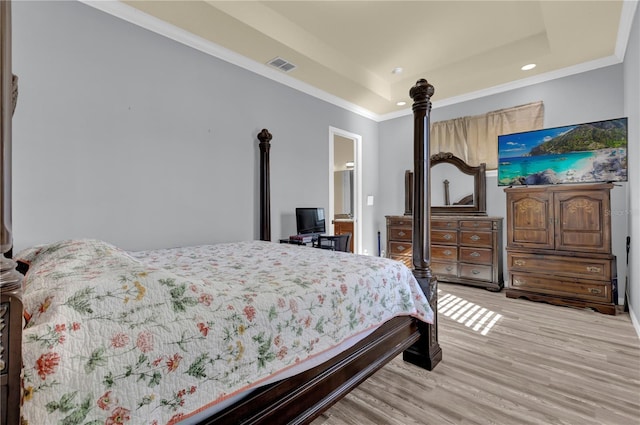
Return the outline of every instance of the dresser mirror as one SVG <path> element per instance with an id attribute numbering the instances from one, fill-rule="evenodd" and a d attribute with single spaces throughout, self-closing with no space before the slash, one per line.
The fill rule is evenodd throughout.
<path id="1" fill-rule="evenodd" d="M 486 215 L 486 164 L 483 163 L 475 167 L 469 165 L 451 153 L 440 152 L 431 156 L 430 161 L 431 170 L 430 177 L 431 215 Z M 411 215 L 413 204 L 413 172 L 408 169 L 405 173 L 405 215 Z"/>

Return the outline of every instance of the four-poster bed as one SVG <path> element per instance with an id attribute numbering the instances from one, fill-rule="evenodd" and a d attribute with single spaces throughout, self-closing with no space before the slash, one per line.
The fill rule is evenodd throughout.
<path id="1" fill-rule="evenodd" d="M 361 292 L 372 314 L 380 323 L 366 327 L 346 350 L 330 341 L 333 350 L 308 351 L 320 358 L 311 368 L 284 378 L 275 373 L 276 381 L 262 386 L 244 385 L 228 387 L 242 395 L 214 413 L 204 412 L 194 418 L 201 424 L 234 423 L 308 423 L 381 367 L 399 354 L 407 361 L 430 370 L 440 361 L 442 353 L 438 344 L 436 314 L 436 280 L 429 267 L 429 229 L 430 199 L 425 190 L 429 185 L 429 116 L 433 87 L 422 79 L 409 91 L 414 101 L 414 170 L 416 189 L 413 207 L 413 271 L 405 274 L 406 267 L 391 260 L 267 243 L 270 239 L 269 190 L 269 143 L 272 135 L 265 129 L 260 134 L 260 237 L 261 241 L 205 247 L 137 253 L 128 253 L 98 241 L 66 241 L 20 252 L 20 260 L 31 265 L 25 279 L 16 270 L 16 263 L 5 257 L 12 249 L 11 220 L 10 165 L 12 96 L 10 2 L 2 1 L 0 5 L 2 48 L 2 175 L 1 244 L 2 248 L 0 322 L 3 326 L 0 353 L 2 424 L 20 424 L 21 376 L 23 370 L 29 398 L 33 397 L 34 383 L 49 384 L 63 360 L 52 348 L 72 343 L 72 332 L 83 332 L 90 324 L 74 320 L 77 316 L 59 316 L 70 322 L 46 322 L 48 316 L 73 310 L 100 319 L 101 328 L 106 327 L 100 302 L 115 293 L 108 291 L 94 297 L 89 309 L 87 297 L 79 301 L 77 294 L 95 294 L 111 281 L 110 272 L 136 277 L 119 283 L 125 292 L 137 288 L 136 298 L 151 297 L 151 287 L 167 288 L 173 303 L 157 301 L 154 305 L 169 304 L 175 317 L 188 322 L 179 314 L 192 310 L 200 332 L 192 340 L 203 340 L 218 329 L 203 317 L 206 307 L 227 296 L 224 307 L 230 310 L 245 305 L 242 314 L 228 316 L 244 323 L 234 327 L 236 339 L 227 348 L 239 361 L 245 349 L 241 335 L 253 332 L 253 341 L 259 340 L 265 332 L 254 326 L 253 319 L 264 313 L 271 321 L 280 307 L 287 312 L 287 324 L 297 317 L 297 303 L 278 306 L 280 299 L 266 313 L 252 308 L 254 300 L 266 294 L 256 290 L 233 295 L 229 288 L 211 297 L 202 290 L 226 262 L 234 262 L 228 269 L 241 270 L 241 275 L 229 279 L 231 283 L 249 280 L 238 257 L 248 264 L 246 249 L 269 256 L 287 256 L 295 250 L 296 256 L 314 256 L 313 262 L 324 265 L 316 273 L 327 273 L 327 287 L 335 286 L 331 294 L 317 294 L 320 303 L 308 304 L 319 309 L 326 296 L 336 304 L 347 303 L 346 292 Z M 187 361 L 188 350 L 178 351 L 171 357 L 149 358 L 154 343 L 147 328 L 140 328 L 135 346 L 130 349 L 138 355 L 138 363 L 127 372 L 143 364 L 158 366 L 168 374 Z M 93 404 L 72 393 L 47 404 L 46 409 L 57 417 L 89 415 L 90 410 L 113 408 L 113 398 L 109 390 Z M 393 295 L 382 295 L 384 302 L 368 287 L 395 281 L 418 291 L 397 290 L 400 307 L 392 304 Z M 161 377 L 140 372 L 138 380 L 155 389 L 141 398 L 138 409 L 159 401 L 155 397 Z M 87 375 L 107 363 L 106 356 L 107 349 L 99 345 L 84 364 Z M 208 366 L 195 359 L 186 374 L 200 378 L 199 385 L 206 389 Z M 192 385 L 179 392 L 174 400 L 165 399 L 159 405 L 177 408 L 190 394 L 202 392 Z M 270 270 L 286 280 L 304 279 L 289 273 L 299 263 L 289 263 L 290 268 L 274 272 L 286 260 L 271 260 Z M 183 257 L 198 257 L 208 264 L 206 279 L 197 279 L 191 270 L 205 266 L 183 263 Z M 125 331 L 109 334 L 112 350 L 123 348 L 129 341 Z M 133 416 L 132 409 L 119 407 L 110 411 L 112 421 Z M 64 294 L 63 302 L 51 301 L 55 297 L 63 297 L 62 292 L 98 281 L 91 291 L 82 289 Z M 357 312 L 361 314 L 348 323 L 355 327 L 366 319 L 359 306 Z M 33 331 L 38 326 L 49 326 L 49 339 Z M 122 376 L 104 375 L 109 389 Z M 283 353 L 283 349 L 260 362 L 260 368 Z M 85 257 L 100 268 L 88 270 L 81 261 Z M 200 295 L 199 303 L 184 295 L 188 289 Z M 315 280 L 302 286 L 308 293 L 319 284 Z M 56 293 L 39 293 L 34 288 L 45 290 L 50 283 Z M 372 275 L 371 280 L 362 279 L 363 270 Z M 167 422 L 176 424 L 181 418 L 178 414 Z M 177 345 L 189 343 L 184 333 Z M 155 329 L 170 326 L 174 323 L 158 323 Z M 296 327 L 301 333 L 308 332 L 302 324 Z M 21 346 L 31 342 L 28 354 Z M 324 343 L 316 336 L 311 345 Z M 350 271 L 360 276 L 359 280 L 349 276 Z M 319 357 L 321 353 L 331 353 L 329 358 Z M 305 276 L 312 276 L 312 270 L 304 270 Z M 390 276 L 378 274 L 388 269 Z M 23 310 L 27 325 L 23 330 Z M 90 258 L 89 251 L 100 254 Z M 294 297 L 302 303 L 302 294 Z M 233 304 L 242 298 L 242 304 Z"/>

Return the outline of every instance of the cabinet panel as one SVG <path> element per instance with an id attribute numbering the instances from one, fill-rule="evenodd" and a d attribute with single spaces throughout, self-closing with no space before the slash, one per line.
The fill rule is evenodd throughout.
<path id="1" fill-rule="evenodd" d="M 477 220 L 473 221 L 465 220 L 461 220 L 460 223 L 460 228 L 477 229 L 492 230 L 493 226 L 493 222 L 491 221 L 479 221 Z"/>
<path id="2" fill-rule="evenodd" d="M 611 281 L 612 277 L 611 268 L 612 270 L 611 259 L 597 258 L 586 258 L 568 257 L 548 255 L 534 255 L 526 253 L 509 252 L 507 263 L 511 271 L 524 271 L 532 273 L 546 273 L 578 278 L 596 279 L 606 281 Z"/>
<path id="3" fill-rule="evenodd" d="M 433 274 L 437 276 L 441 280 L 445 280 L 445 282 L 447 278 L 457 278 L 457 274 L 458 268 L 457 263 L 453 262 L 432 261 L 431 266 Z"/>
<path id="4" fill-rule="evenodd" d="M 410 228 L 393 226 L 389 228 L 389 237 L 394 240 L 408 241 L 411 242 L 412 238 L 412 229 Z"/>
<path id="5" fill-rule="evenodd" d="M 482 265 L 468 264 L 464 264 L 460 263 L 460 277 L 471 279 L 481 280 L 486 281 L 491 281 L 492 277 L 492 266 Z"/>
<path id="6" fill-rule="evenodd" d="M 351 237 L 350 241 L 349 252 L 353 252 L 354 236 L 354 222 L 351 220 L 337 220 L 333 222 L 334 224 L 334 234 L 339 235 L 347 233 L 351 233 Z"/>
<path id="7" fill-rule="evenodd" d="M 457 248 L 454 246 L 443 246 L 431 245 L 431 255 L 433 259 L 447 260 L 452 261 L 458 261 Z"/>
<path id="8" fill-rule="evenodd" d="M 391 255 L 388 257 L 394 260 L 399 261 L 406 265 L 407 267 L 411 269 L 413 268 L 412 259 L 411 255 Z"/>
<path id="9" fill-rule="evenodd" d="M 412 243 L 410 242 L 391 241 L 388 246 L 390 246 L 389 251 L 390 254 L 401 255 L 411 255 L 412 249 Z"/>
<path id="10" fill-rule="evenodd" d="M 547 294 L 581 299 L 587 301 L 610 302 L 611 298 L 610 285 L 600 281 L 592 281 L 584 279 L 556 278 L 515 272 L 511 274 L 511 285 L 515 288 Z"/>
<path id="11" fill-rule="evenodd" d="M 461 230 L 460 235 L 461 244 L 467 245 L 488 247 L 492 247 L 492 233 L 490 232 L 463 231 L 462 231 Z"/>
<path id="12" fill-rule="evenodd" d="M 460 247 L 459 260 L 465 262 L 469 263 L 488 264 L 492 264 L 493 258 L 493 251 L 490 249 L 470 247 Z"/>
<path id="13" fill-rule="evenodd" d="M 556 249 L 572 251 L 599 252 L 607 253 L 611 252 L 610 231 L 610 204 L 608 192 L 576 191 L 572 193 L 560 192 L 555 194 L 554 199 L 555 212 L 557 220 L 556 229 Z"/>
<path id="14" fill-rule="evenodd" d="M 432 220 L 432 229 L 457 229 L 458 225 L 458 221 L 454 220 Z"/>
<path id="15" fill-rule="evenodd" d="M 552 214 L 553 210 L 549 194 L 544 193 L 534 193 L 529 195 L 522 193 L 515 193 L 510 196 L 507 201 L 507 217 L 510 224 L 507 229 L 507 245 L 534 248 L 549 249 L 553 249 L 554 243 L 554 234 Z"/>
<path id="16" fill-rule="evenodd" d="M 458 241 L 458 234 L 457 230 L 431 230 L 431 242 L 435 244 L 435 243 L 442 244 L 451 244 L 455 245 Z"/>

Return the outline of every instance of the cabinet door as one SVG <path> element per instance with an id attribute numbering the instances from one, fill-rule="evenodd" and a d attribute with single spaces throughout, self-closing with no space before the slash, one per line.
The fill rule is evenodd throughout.
<path id="1" fill-rule="evenodd" d="M 354 232 L 354 225 L 353 221 L 334 221 L 334 234 L 339 235 L 347 233 L 353 234 L 350 240 L 349 252 L 353 252 Z"/>
<path id="2" fill-rule="evenodd" d="M 556 231 L 555 235 L 556 249 L 570 251 L 611 253 L 610 226 L 610 204 L 608 191 L 582 191 L 578 190 L 569 192 L 556 192 L 554 205 L 556 222 Z"/>
<path id="3" fill-rule="evenodd" d="M 509 225 L 507 227 L 507 240 L 508 246 L 513 247 L 548 249 L 554 249 L 554 226 L 552 216 L 553 213 L 552 194 L 542 191 L 537 192 L 532 192 L 520 193 L 514 192 L 508 193 L 507 200 L 507 217 Z"/>

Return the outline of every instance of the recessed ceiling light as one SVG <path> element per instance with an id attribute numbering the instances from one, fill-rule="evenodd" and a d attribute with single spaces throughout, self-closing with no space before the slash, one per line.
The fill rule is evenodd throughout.
<path id="1" fill-rule="evenodd" d="M 403 68 L 401 67 L 397 67 L 392 70 L 392 74 L 393 74 L 397 75 L 402 73 L 403 72 Z"/>
<path id="2" fill-rule="evenodd" d="M 528 64 L 521 67 L 521 70 L 526 71 L 530 70 L 536 67 L 536 64 L 530 63 L 532 64 Z"/>
<path id="3" fill-rule="evenodd" d="M 404 101 L 399 101 L 395 104 L 398 106 L 402 106 L 406 105 L 406 102 Z"/>

